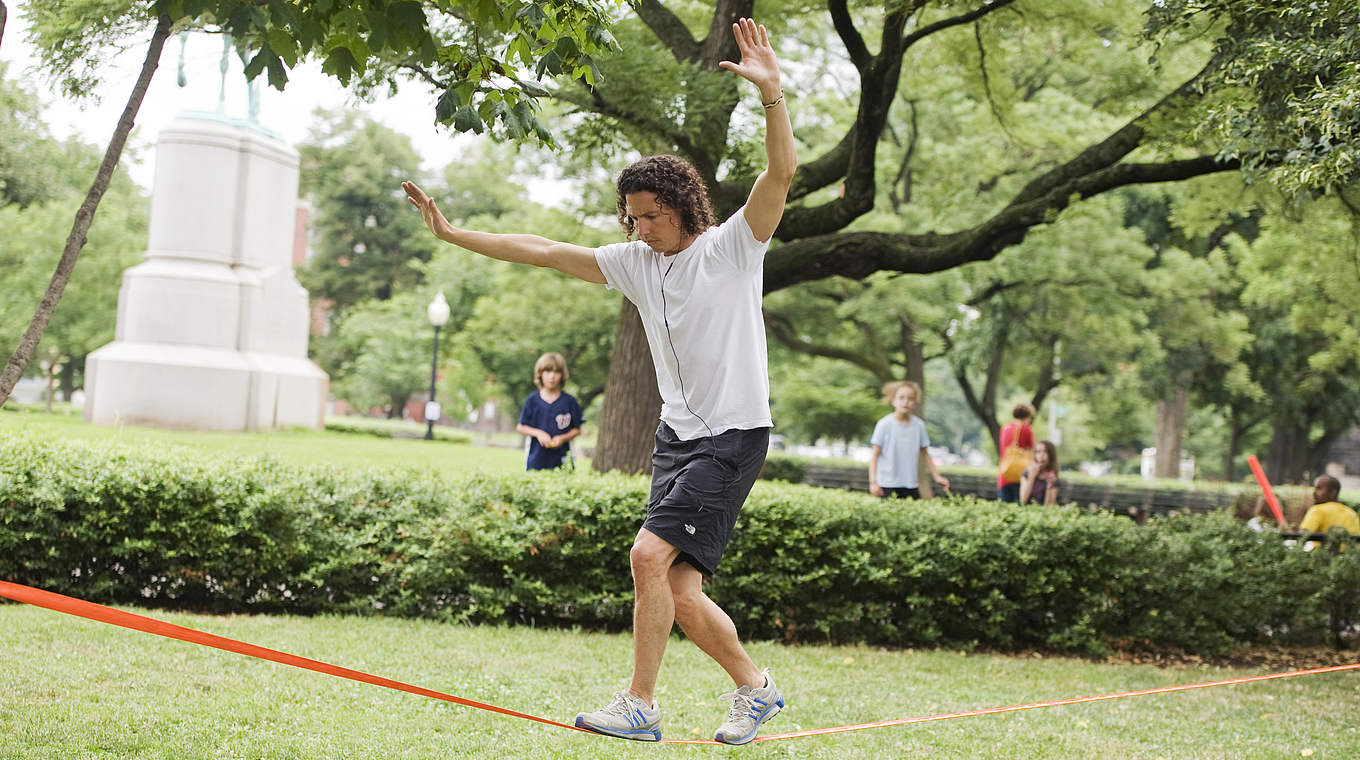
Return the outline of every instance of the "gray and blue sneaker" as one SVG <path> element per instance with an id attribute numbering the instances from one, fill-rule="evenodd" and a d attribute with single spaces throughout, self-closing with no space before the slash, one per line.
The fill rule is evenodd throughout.
<path id="1" fill-rule="evenodd" d="M 613 700 L 605 707 L 595 712 L 578 714 L 574 726 L 602 734 L 627 739 L 643 741 L 661 741 L 661 719 L 659 706 L 655 704 L 648 706 L 639 698 L 627 691 L 615 693 Z"/>
<path id="2" fill-rule="evenodd" d="M 715 739 L 719 742 L 735 745 L 745 744 L 756 738 L 760 725 L 778 713 L 786 705 L 783 698 L 766 669 L 764 686 L 753 689 L 744 684 L 734 692 L 724 695 L 722 699 L 731 699 L 733 704 L 727 720 L 716 732 Z"/>

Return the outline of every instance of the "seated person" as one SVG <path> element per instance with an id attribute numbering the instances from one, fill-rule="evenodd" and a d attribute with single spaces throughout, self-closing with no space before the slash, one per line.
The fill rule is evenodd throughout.
<path id="1" fill-rule="evenodd" d="M 1360 516 L 1352 509 L 1338 501 L 1340 484 L 1337 479 L 1329 475 L 1322 475 L 1315 480 L 1313 493 L 1314 503 L 1308 510 L 1299 526 L 1299 530 L 1304 533 L 1326 533 L 1333 528 L 1338 527 L 1345 529 L 1350 535 L 1360 536 Z"/>
<path id="2" fill-rule="evenodd" d="M 1057 505 L 1060 487 L 1059 472 L 1056 448 L 1051 441 L 1041 440 L 1035 448 L 1033 459 L 1021 475 L 1019 499 L 1021 503 L 1036 503 L 1048 506 Z"/>

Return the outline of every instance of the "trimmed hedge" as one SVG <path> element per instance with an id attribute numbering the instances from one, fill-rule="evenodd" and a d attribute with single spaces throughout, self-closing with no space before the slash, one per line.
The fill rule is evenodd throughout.
<path id="1" fill-rule="evenodd" d="M 412 470 L 347 471 L 285 466 L 269 459 L 220 457 L 166 446 L 50 441 L 20 432 L 0 434 L 0 577 L 99 602 L 138 603 L 226 612 L 383 614 L 457 621 L 625 629 L 630 625 L 632 596 L 627 550 L 639 525 L 648 489 L 646 479 L 556 472 L 469 476 L 449 482 Z M 745 508 L 720 573 L 707 588 L 747 638 L 1047 650 L 1094 654 L 1116 649 L 1178 649 L 1210 654 L 1267 638 L 1307 644 L 1328 637 L 1328 612 L 1350 603 L 1360 580 L 1360 552 L 1300 551 L 1221 516 L 1190 516 L 1138 525 L 1107 513 L 1009 507 L 966 499 L 907 504 L 805 486 L 758 483 Z"/>
<path id="2" fill-rule="evenodd" d="M 1062 501 L 1114 510 L 1140 521 L 1152 516 L 1210 512 L 1228 510 L 1245 520 L 1252 515 L 1261 492 L 1254 483 L 1234 483 L 1207 481 L 1142 480 L 1132 476 L 1087 477 L 1074 471 L 1064 471 Z M 777 453 L 767 459 L 763 479 L 837 489 L 868 491 L 868 465 L 833 459 L 818 459 Z M 951 466 L 941 468 L 951 482 L 951 492 L 956 495 L 972 495 L 984 500 L 995 498 L 995 471 L 968 467 Z M 1291 522 L 1298 522 L 1311 504 L 1311 487 L 1275 484 L 1274 490 Z"/>
<path id="3" fill-rule="evenodd" d="M 325 420 L 324 430 L 340 433 L 371 436 L 382 438 L 423 438 L 427 430 L 427 425 L 407 420 L 383 419 L 355 416 L 329 417 Z M 457 443 L 467 443 L 470 439 L 469 435 L 452 430 L 445 426 L 437 425 L 432 428 L 434 440 Z"/>

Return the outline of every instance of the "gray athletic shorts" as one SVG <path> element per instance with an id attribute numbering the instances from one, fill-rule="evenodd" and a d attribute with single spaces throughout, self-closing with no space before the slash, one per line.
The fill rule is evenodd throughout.
<path id="1" fill-rule="evenodd" d="M 762 468 L 767 454 L 770 430 L 764 427 L 747 430 L 728 430 L 716 436 L 682 442 L 664 421 L 657 429 L 653 457 L 653 473 L 647 516 L 642 527 L 678 548 L 680 552 L 677 562 L 687 562 L 706 575 L 712 576 L 728 543 L 739 512 Z"/>

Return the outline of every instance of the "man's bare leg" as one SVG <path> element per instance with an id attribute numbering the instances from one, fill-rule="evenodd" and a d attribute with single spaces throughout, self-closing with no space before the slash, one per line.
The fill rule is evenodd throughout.
<path id="1" fill-rule="evenodd" d="M 675 618 L 676 609 L 668 577 L 670 567 L 680 552 L 677 548 L 644 528 L 638 534 L 630 554 L 635 593 L 633 636 L 634 640 L 634 667 L 629 691 L 649 705 L 654 704 L 654 692 L 661 662 Z"/>
<path id="2" fill-rule="evenodd" d="M 684 562 L 669 567 L 668 580 L 674 604 L 675 617 L 687 637 L 712 658 L 730 675 L 737 686 L 747 685 L 753 688 L 762 686 L 765 682 L 764 676 L 741 644 L 735 626 L 730 617 L 702 591 L 702 573 Z"/>

